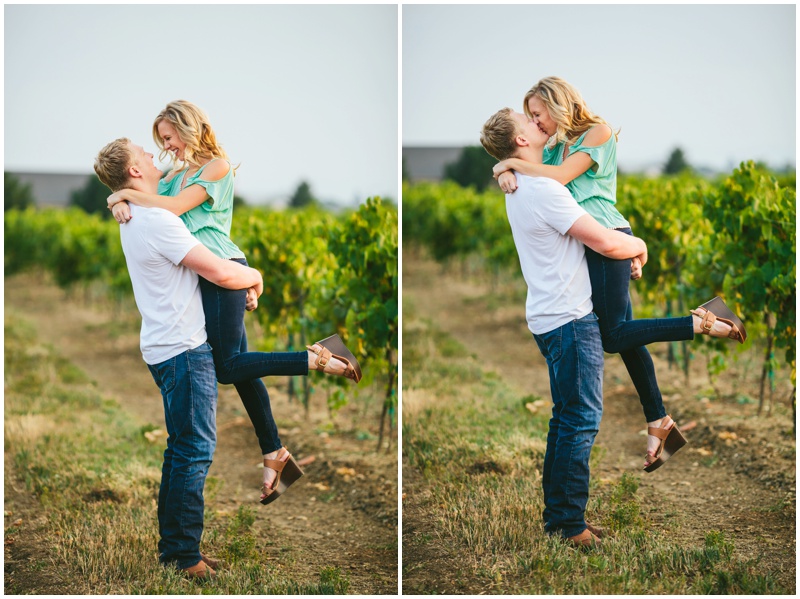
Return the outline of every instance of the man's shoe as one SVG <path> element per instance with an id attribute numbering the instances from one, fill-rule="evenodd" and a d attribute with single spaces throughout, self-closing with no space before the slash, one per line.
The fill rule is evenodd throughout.
<path id="1" fill-rule="evenodd" d="M 193 566 L 181 569 L 182 573 L 191 579 L 196 579 L 207 580 L 216 578 L 216 572 L 202 560 Z"/>
<path id="2" fill-rule="evenodd" d="M 216 570 L 220 568 L 220 560 L 210 558 L 201 552 L 201 560 L 208 566 L 213 570 Z"/>
<path id="3" fill-rule="evenodd" d="M 566 540 L 571 544 L 579 548 L 588 548 L 599 547 L 601 543 L 600 539 L 587 528 L 581 533 L 571 537 L 567 537 Z"/>

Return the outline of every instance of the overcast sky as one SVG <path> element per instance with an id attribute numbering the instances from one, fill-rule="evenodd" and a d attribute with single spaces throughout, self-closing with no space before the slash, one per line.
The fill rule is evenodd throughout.
<path id="1" fill-rule="evenodd" d="M 796 21 L 794 5 L 500 5 L 403 6 L 403 145 L 437 146 L 479 143 L 479 132 L 487 117 L 506 105 L 520 111 L 525 93 L 539 78 L 558 75 L 577 87 L 592 110 L 620 129 L 618 161 L 622 169 L 664 162 L 673 148 L 681 147 L 691 165 L 730 170 L 743 160 L 762 160 L 776 168 L 795 163 L 796 137 Z"/>
<path id="2" fill-rule="evenodd" d="M 398 8 L 394 5 L 131 5 L 4 5 L 5 55 L 5 170 L 91 174 L 94 157 L 104 144 L 124 135 L 152 151 L 156 149 L 151 136 L 152 120 L 170 100 L 186 99 L 205 110 L 231 160 L 242 165 L 237 173 L 237 193 L 253 203 L 291 194 L 302 180 L 310 182 L 314 195 L 349 205 L 374 194 L 398 199 Z"/>

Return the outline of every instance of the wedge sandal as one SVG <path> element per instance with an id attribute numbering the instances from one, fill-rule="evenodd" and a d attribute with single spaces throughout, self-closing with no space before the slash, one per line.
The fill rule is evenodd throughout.
<path id="1" fill-rule="evenodd" d="M 745 328 L 740 318 L 730 310 L 721 298 L 716 297 L 711 300 L 703 304 L 691 313 L 702 318 L 701 327 L 701 334 L 717 337 L 711 334 L 714 322 L 718 319 L 732 328 L 727 338 L 738 340 L 741 344 L 745 341 L 747 336 Z"/>
<path id="2" fill-rule="evenodd" d="M 266 505 L 274 501 L 282 495 L 288 488 L 292 484 L 304 475 L 304 473 L 291 455 L 284 461 L 280 459 L 290 452 L 284 447 L 279 450 L 275 459 L 264 459 L 263 463 L 265 467 L 269 467 L 277 472 L 277 476 L 269 488 L 266 484 L 262 486 L 262 492 L 265 496 L 260 500 L 261 504 Z"/>
<path id="3" fill-rule="evenodd" d="M 338 334 L 335 334 L 315 343 L 321 346 L 324 349 L 318 350 L 314 349 L 313 346 L 306 346 L 308 350 L 317 355 L 314 369 L 318 371 L 326 372 L 325 369 L 331 357 L 339 360 L 347 365 L 347 369 L 343 376 L 352 380 L 356 383 L 360 382 L 362 375 L 362 371 L 359 363 L 353 354 L 344 344 Z M 327 374 L 332 374 L 328 370 Z"/>
<path id="4" fill-rule="evenodd" d="M 654 456 L 646 453 L 646 459 L 653 458 L 653 461 L 648 463 L 643 469 L 647 472 L 652 472 L 661 466 L 675 453 L 687 443 L 685 439 L 674 421 L 669 428 L 662 428 L 648 427 L 648 434 L 656 437 L 661 440 L 660 444 Z"/>

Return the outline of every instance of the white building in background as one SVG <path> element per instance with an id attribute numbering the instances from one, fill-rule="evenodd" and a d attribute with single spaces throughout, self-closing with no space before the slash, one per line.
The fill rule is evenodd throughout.
<path id="1" fill-rule="evenodd" d="M 68 207 L 72 192 L 84 188 L 92 174 L 70 174 L 19 172 L 15 171 L 5 171 L 17 178 L 23 184 L 30 184 L 37 207 Z"/>
<path id="2" fill-rule="evenodd" d="M 402 147 L 403 172 L 411 182 L 426 181 L 441 181 L 444 177 L 445 166 L 456 161 L 463 150 L 463 146 L 448 147 Z"/>

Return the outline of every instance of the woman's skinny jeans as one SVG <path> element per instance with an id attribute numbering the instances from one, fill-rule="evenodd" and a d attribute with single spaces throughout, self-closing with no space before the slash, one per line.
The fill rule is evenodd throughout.
<path id="1" fill-rule="evenodd" d="M 233 290 L 222 288 L 200 277 L 200 286 L 205 314 L 208 342 L 211 346 L 217 379 L 220 383 L 234 385 L 253 425 L 263 454 L 271 453 L 282 447 L 276 424 L 271 411 L 269 396 L 261 377 L 279 375 L 308 375 L 308 351 L 288 352 L 248 352 L 244 318 L 247 290 Z M 233 259 L 240 264 L 247 265 L 246 259 Z"/>
<path id="2" fill-rule="evenodd" d="M 666 416 L 651 356 L 644 346 L 650 343 L 689 340 L 694 337 L 692 316 L 633 320 L 629 289 L 632 260 L 616 260 L 604 257 L 586 246 L 586 255 L 592 288 L 594 311 L 598 318 L 604 351 L 608 353 L 619 353 L 637 391 L 647 423 Z M 632 235 L 631 229 L 625 228 L 619 231 Z"/>

